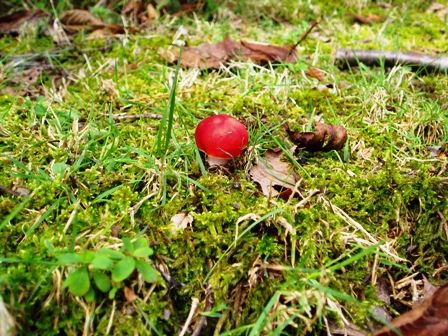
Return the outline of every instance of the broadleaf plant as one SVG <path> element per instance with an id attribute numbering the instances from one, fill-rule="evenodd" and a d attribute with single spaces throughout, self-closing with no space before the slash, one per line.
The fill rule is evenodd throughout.
<path id="1" fill-rule="evenodd" d="M 83 251 L 80 253 L 70 252 L 57 254 L 57 259 L 60 266 L 70 267 L 70 272 L 63 284 L 63 288 L 67 288 L 72 295 L 79 296 L 83 296 L 87 302 L 93 302 L 96 296 L 96 292 L 108 293 L 109 298 L 114 298 L 118 290 L 124 286 L 123 283 L 136 269 L 141 275 L 144 280 L 149 283 L 156 283 L 159 279 L 159 273 L 144 259 L 154 253 L 153 249 L 149 247 L 147 239 L 141 236 L 134 242 L 127 238 L 123 238 L 123 246 L 120 251 L 107 248 L 100 248 L 95 251 Z"/>

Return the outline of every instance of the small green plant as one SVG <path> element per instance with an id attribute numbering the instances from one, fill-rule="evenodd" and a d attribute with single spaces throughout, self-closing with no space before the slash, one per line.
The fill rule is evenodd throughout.
<path id="1" fill-rule="evenodd" d="M 123 287 L 123 282 L 137 269 L 145 281 L 151 283 L 157 282 L 158 278 L 158 272 L 144 259 L 153 254 L 153 249 L 148 247 L 148 243 L 146 238 L 141 237 L 133 242 L 127 238 L 123 238 L 123 247 L 118 251 L 107 248 L 100 248 L 96 251 L 84 251 L 80 253 L 71 252 L 58 255 L 57 258 L 61 265 L 71 267 L 70 273 L 63 283 L 62 288 L 68 288 L 71 294 L 78 296 L 83 296 L 88 302 L 92 302 L 95 298 L 95 293 L 99 291 L 104 293 L 108 293 L 109 298 L 114 298 L 118 290 Z"/>

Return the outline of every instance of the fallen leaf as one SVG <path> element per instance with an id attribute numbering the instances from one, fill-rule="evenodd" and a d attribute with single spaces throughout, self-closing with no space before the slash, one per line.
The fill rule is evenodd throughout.
<path id="1" fill-rule="evenodd" d="M 108 25 L 101 28 L 95 30 L 91 33 L 89 34 L 88 39 L 91 40 L 119 34 L 125 34 L 125 32 L 124 28 L 118 25 L 114 24 L 108 24 Z"/>
<path id="2" fill-rule="evenodd" d="M 345 128 L 341 126 L 322 123 L 315 123 L 315 132 L 305 132 L 291 131 L 287 126 L 287 132 L 290 138 L 297 146 L 296 152 L 303 149 L 311 152 L 322 151 L 327 152 L 333 150 L 339 150 L 343 148 L 347 139 L 347 133 Z"/>
<path id="3" fill-rule="evenodd" d="M 379 277 L 376 286 L 376 290 L 377 296 L 380 300 L 388 305 L 390 305 L 391 301 L 390 295 L 391 295 L 389 286 L 388 285 L 386 281 L 383 277 Z"/>
<path id="4" fill-rule="evenodd" d="M 365 24 L 370 24 L 374 22 L 383 21 L 388 17 L 386 16 L 379 16 L 375 14 L 371 14 L 366 17 L 360 14 L 346 13 L 345 16 L 354 18 L 358 23 Z"/>
<path id="5" fill-rule="evenodd" d="M 130 303 L 134 301 L 139 298 L 134 292 L 132 289 L 126 286 L 124 288 L 124 295 L 128 303 Z"/>
<path id="6" fill-rule="evenodd" d="M 74 9 L 66 12 L 60 17 L 60 21 L 65 31 L 70 34 L 75 34 L 82 30 L 89 31 L 93 31 L 102 28 L 106 26 L 101 20 L 96 18 L 87 10 Z"/>
<path id="7" fill-rule="evenodd" d="M 426 13 L 436 12 L 441 10 L 445 8 L 445 5 L 442 4 L 437 2 L 434 2 L 427 8 Z"/>
<path id="8" fill-rule="evenodd" d="M 130 0 L 128 3 L 123 6 L 122 13 L 123 14 L 128 17 L 130 16 L 134 16 L 136 18 L 142 13 L 144 9 L 144 5 L 143 1 Z"/>
<path id="9" fill-rule="evenodd" d="M 325 79 L 325 74 L 320 70 L 314 67 L 309 67 L 306 72 L 305 72 L 307 76 L 318 79 L 318 81 L 323 82 Z"/>
<path id="10" fill-rule="evenodd" d="M 328 325 L 328 329 L 332 335 L 356 336 L 367 336 L 369 335 L 366 331 L 361 330 L 355 325 L 347 321 L 347 322 L 342 321 L 342 326 L 333 321 L 330 321 Z"/>
<path id="11" fill-rule="evenodd" d="M 444 336 L 448 335 L 448 281 L 436 290 L 432 296 L 426 300 L 423 304 L 400 316 L 392 321 L 391 325 L 404 336 Z M 396 336 L 397 332 L 387 325 L 375 334 L 375 336 Z"/>
<path id="12" fill-rule="evenodd" d="M 35 25 L 39 24 L 42 18 L 48 19 L 50 17 L 49 13 L 42 10 L 37 9 L 35 10 L 21 10 L 5 16 L 0 17 L 0 35 L 13 34 L 18 34 L 23 24 L 31 25 Z"/>
<path id="13" fill-rule="evenodd" d="M 114 225 L 112 225 L 111 230 L 111 237 L 113 237 L 117 238 L 118 236 L 118 234 L 121 230 L 122 229 L 118 226 Z"/>
<path id="14" fill-rule="evenodd" d="M 19 85 L 28 86 L 33 85 L 37 80 L 42 73 L 43 71 L 43 67 L 38 66 L 23 71 L 16 74 L 11 80 L 13 82 Z"/>
<path id="15" fill-rule="evenodd" d="M 283 153 L 281 149 L 269 149 L 265 154 L 263 158 L 258 158 L 258 163 L 251 168 L 249 172 L 252 180 L 260 184 L 263 194 L 268 197 L 275 197 L 279 196 L 288 199 L 295 187 L 296 181 L 291 168 L 289 164 L 281 160 Z"/>
<path id="16" fill-rule="evenodd" d="M 159 14 L 152 4 L 149 4 L 147 5 L 146 16 L 148 20 L 157 19 L 159 16 Z"/>
<path id="17" fill-rule="evenodd" d="M 276 62 L 293 63 L 297 61 L 298 55 L 295 46 L 280 46 L 267 44 L 256 42 L 250 42 L 241 40 L 241 44 L 252 52 L 247 58 L 259 64 L 265 62 Z M 257 62 L 257 58 L 261 61 Z"/>
<path id="18" fill-rule="evenodd" d="M 185 230 L 188 226 L 192 224 L 193 220 L 193 216 L 190 215 L 190 214 L 181 213 L 174 215 L 171 219 L 171 221 L 173 225 L 172 230 L 171 230 L 173 234 L 175 234 L 180 230 Z"/>
<path id="19" fill-rule="evenodd" d="M 436 292 L 437 288 L 437 287 L 432 284 L 424 275 L 423 278 L 423 285 L 424 283 L 423 289 L 421 293 L 421 298 L 413 303 L 413 308 L 415 308 L 422 305 Z"/>
<path id="20" fill-rule="evenodd" d="M 296 61 L 298 57 L 297 52 L 294 46 L 280 46 L 258 43 L 244 41 L 238 42 L 226 36 L 224 40 L 214 44 L 204 43 L 195 47 L 184 47 L 180 63 L 181 67 L 187 67 L 198 68 L 202 70 L 207 69 L 219 69 L 230 61 L 235 60 L 251 61 L 257 64 L 263 65 L 269 62 L 279 62 L 292 63 Z M 174 63 L 178 60 L 180 53 L 178 49 L 174 49 L 168 50 L 163 48 L 159 48 L 159 55 L 165 59 L 170 63 Z"/>

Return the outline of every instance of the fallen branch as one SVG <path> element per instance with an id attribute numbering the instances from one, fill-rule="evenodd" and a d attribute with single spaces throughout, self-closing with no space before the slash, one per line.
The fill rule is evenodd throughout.
<path id="1" fill-rule="evenodd" d="M 444 73 L 448 72 L 448 57 L 443 57 L 417 53 L 413 52 L 382 51 L 376 50 L 363 50 L 339 49 L 337 51 L 335 62 L 341 68 L 347 68 L 353 66 L 357 66 L 362 63 L 368 66 L 378 66 L 384 64 L 385 67 L 392 67 L 396 65 L 405 65 L 410 66 L 413 71 L 422 70 L 429 72 L 440 72 Z"/>

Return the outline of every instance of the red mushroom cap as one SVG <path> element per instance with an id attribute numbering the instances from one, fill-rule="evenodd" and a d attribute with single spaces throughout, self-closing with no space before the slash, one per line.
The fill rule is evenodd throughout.
<path id="1" fill-rule="evenodd" d="M 201 121 L 198 125 L 195 132 L 195 138 L 197 147 L 211 157 L 226 159 L 230 159 L 238 157 L 248 145 L 248 140 L 249 136 L 246 127 L 234 117 L 223 114 L 211 116 Z"/>

